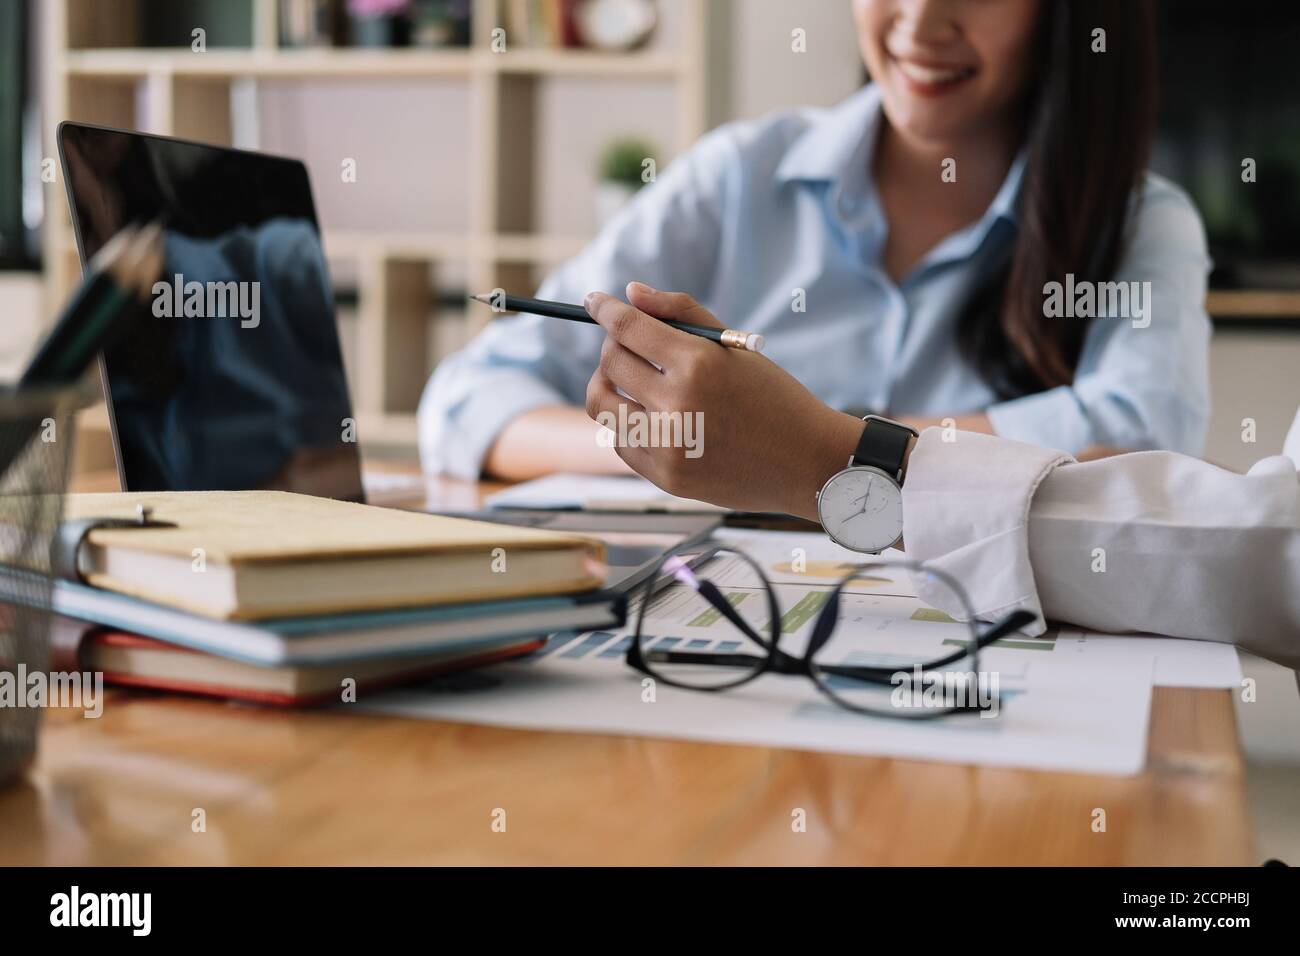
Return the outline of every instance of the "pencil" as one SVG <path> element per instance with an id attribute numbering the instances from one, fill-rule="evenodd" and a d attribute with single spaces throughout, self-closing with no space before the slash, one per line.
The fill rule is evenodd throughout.
<path id="1" fill-rule="evenodd" d="M 592 324 L 597 324 L 583 306 L 537 299 L 497 294 L 478 294 L 469 297 L 474 300 L 488 305 L 498 312 L 518 312 Z M 761 352 L 764 346 L 764 336 L 758 334 L 728 329 L 717 329 L 664 319 L 660 319 L 664 324 L 681 331 L 711 340 L 729 348 L 754 352 Z"/>
<path id="2" fill-rule="evenodd" d="M 18 392 L 51 390 L 74 385 L 102 350 L 129 331 L 138 315 L 145 310 L 152 284 L 162 271 L 164 257 L 161 229 L 155 224 L 141 229 L 127 227 L 118 232 L 87 266 L 85 277 L 18 381 Z M 32 443 L 44 424 L 40 416 L 14 418 L 0 430 L 0 473 L 4 473 Z"/>
<path id="3" fill-rule="evenodd" d="M 147 303 L 154 282 L 163 270 L 163 239 L 160 224 L 152 223 L 141 228 L 128 226 L 119 231 L 87 265 L 83 281 L 24 371 L 18 383 L 22 389 L 61 387 L 75 383 L 101 351 L 128 332 L 136 313 L 130 307 L 132 302 Z"/>

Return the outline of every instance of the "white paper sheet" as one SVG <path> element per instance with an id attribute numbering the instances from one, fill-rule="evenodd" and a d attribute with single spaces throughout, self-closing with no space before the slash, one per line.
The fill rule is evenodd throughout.
<path id="1" fill-rule="evenodd" d="M 1233 644 L 1145 635 L 1086 633 L 1078 630 L 1062 629 L 1058 639 L 1061 649 L 1069 653 L 1077 651 L 1090 654 L 1094 660 L 1103 655 L 1113 655 L 1118 662 L 1130 655 L 1151 655 L 1155 658 L 1154 686 L 1215 689 L 1238 689 L 1244 678 L 1237 649 Z"/>
<path id="2" fill-rule="evenodd" d="M 1131 656 L 1125 667 L 1103 676 L 1086 667 L 1071 674 L 1059 669 L 1044 669 L 1045 679 L 1036 679 L 1032 672 L 1003 682 L 1004 701 L 997 717 L 964 715 L 911 723 L 859 715 L 842 709 L 821 694 L 808 679 L 768 675 L 741 689 L 714 694 L 651 685 L 623 662 L 619 636 L 611 634 L 596 642 L 591 636 L 575 638 L 541 656 L 362 700 L 350 706 L 384 714 L 539 730 L 623 734 L 970 764 L 1125 775 L 1139 772 L 1144 765 L 1151 694 L 1152 657 Z"/>
<path id="3" fill-rule="evenodd" d="M 555 509 L 580 509 L 594 511 L 618 511 L 723 512 L 727 510 L 703 502 L 677 497 L 661 490 L 645 479 L 633 476 L 598 476 L 575 474 L 555 474 L 516 485 L 487 497 L 484 504 L 490 508 Z"/>
<path id="4" fill-rule="evenodd" d="M 1120 774 L 1136 773 L 1144 764 L 1153 663 L 1151 654 L 1092 654 L 1088 647 L 1066 658 L 1054 642 L 990 650 L 980 659 L 981 671 L 996 675 L 1001 695 L 996 716 L 962 715 L 915 723 L 853 714 L 830 701 L 807 678 L 769 675 L 739 689 L 718 693 L 679 690 L 648 679 L 624 663 L 628 632 L 604 631 L 554 639 L 545 650 L 522 661 L 386 694 L 351 706 L 391 714 L 544 730 L 629 734 L 1002 766 Z M 967 626 L 915 613 L 922 605 L 909 594 L 885 593 L 874 585 L 845 595 L 839 625 L 829 648 L 844 658 L 906 670 L 960 647 L 970 636 Z M 656 599 L 645 629 L 663 640 L 721 652 L 736 653 L 737 630 L 687 589 L 675 589 Z M 800 657 L 827 591 L 821 585 L 777 584 L 783 618 L 782 649 Z M 739 613 L 758 629 L 767 621 L 759 591 L 749 595 L 724 577 L 715 579 Z"/>
<path id="5" fill-rule="evenodd" d="M 1235 689 L 1243 679 L 1236 651 L 1231 645 L 1140 635 L 1099 635 L 1066 628 L 1035 638 L 1013 636 L 982 651 L 980 670 L 998 677 L 1003 699 L 997 717 L 962 715 L 917 723 L 868 717 L 840 709 L 805 678 L 768 675 L 740 689 L 711 694 L 646 684 L 647 677 L 625 666 L 627 631 L 601 632 L 555 639 L 544 651 L 525 660 L 388 693 L 351 705 L 381 713 L 541 730 L 624 734 L 1047 770 L 1132 774 L 1144 767 L 1152 685 Z M 920 603 L 904 570 L 873 570 L 846 588 L 833 646 L 903 670 L 963 645 L 971 631 Z M 836 546 L 821 534 L 723 530 L 716 537 L 754 557 L 775 586 L 782 614 L 782 650 L 801 656 L 827 589 L 850 567 L 871 559 Z M 652 607 L 646 632 L 719 651 L 734 652 L 735 628 L 716 613 L 703 613 L 697 594 L 663 594 Z M 735 565 L 711 564 L 709 575 L 755 628 L 767 623 L 760 591 L 742 595 L 746 578 Z"/>

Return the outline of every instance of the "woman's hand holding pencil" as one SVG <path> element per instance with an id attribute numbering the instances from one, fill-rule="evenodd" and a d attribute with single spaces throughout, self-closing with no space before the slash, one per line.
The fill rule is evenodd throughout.
<path id="1" fill-rule="evenodd" d="M 625 421 L 630 415 L 693 416 L 701 439 L 694 457 L 681 448 L 631 443 L 616 435 L 616 452 L 625 463 L 666 491 L 740 510 L 779 511 L 811 518 L 816 517 L 816 492 L 831 474 L 845 467 L 864 428 L 860 420 L 830 408 L 776 363 L 753 351 L 718 348 L 693 336 L 678 335 L 673 329 L 681 322 L 721 332 L 723 326 L 688 294 L 656 291 L 639 282 L 627 286 L 628 304 L 601 293 L 592 293 L 585 301 L 586 310 L 607 333 L 598 367 L 587 386 L 586 411 L 596 422 Z"/>

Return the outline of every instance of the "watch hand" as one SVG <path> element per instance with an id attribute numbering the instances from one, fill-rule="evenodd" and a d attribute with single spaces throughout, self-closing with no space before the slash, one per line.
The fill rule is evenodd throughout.
<path id="1" fill-rule="evenodd" d="M 859 517 L 866 514 L 871 492 L 871 488 L 869 488 L 866 494 L 855 500 L 863 503 L 861 509 L 840 522 L 841 526 L 847 523 L 854 518 Z"/>

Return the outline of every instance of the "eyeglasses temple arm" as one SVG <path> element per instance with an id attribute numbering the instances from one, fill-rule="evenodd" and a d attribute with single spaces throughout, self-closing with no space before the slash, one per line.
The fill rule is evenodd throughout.
<path id="1" fill-rule="evenodd" d="M 1022 609 L 1014 611 L 977 638 L 976 645 L 979 649 L 985 647 L 997 640 L 1019 630 L 1035 621 L 1037 616 L 1031 612 Z"/>
<path id="2" fill-rule="evenodd" d="M 1024 610 L 1016 610 L 976 639 L 975 647 L 981 649 L 1031 623 L 1036 619 L 1036 615 Z M 898 666 L 883 667 L 842 665 L 822 665 L 817 669 L 836 676 L 851 677 L 863 680 L 876 681 L 888 678 L 899 670 Z M 942 667 L 960 660 L 971 652 L 969 648 L 924 665 L 928 669 Z"/>
<path id="3" fill-rule="evenodd" d="M 710 580 L 701 580 L 696 590 L 721 614 L 732 624 L 761 646 L 768 647 L 770 639 L 760 636 L 740 614 L 715 585 Z"/>

